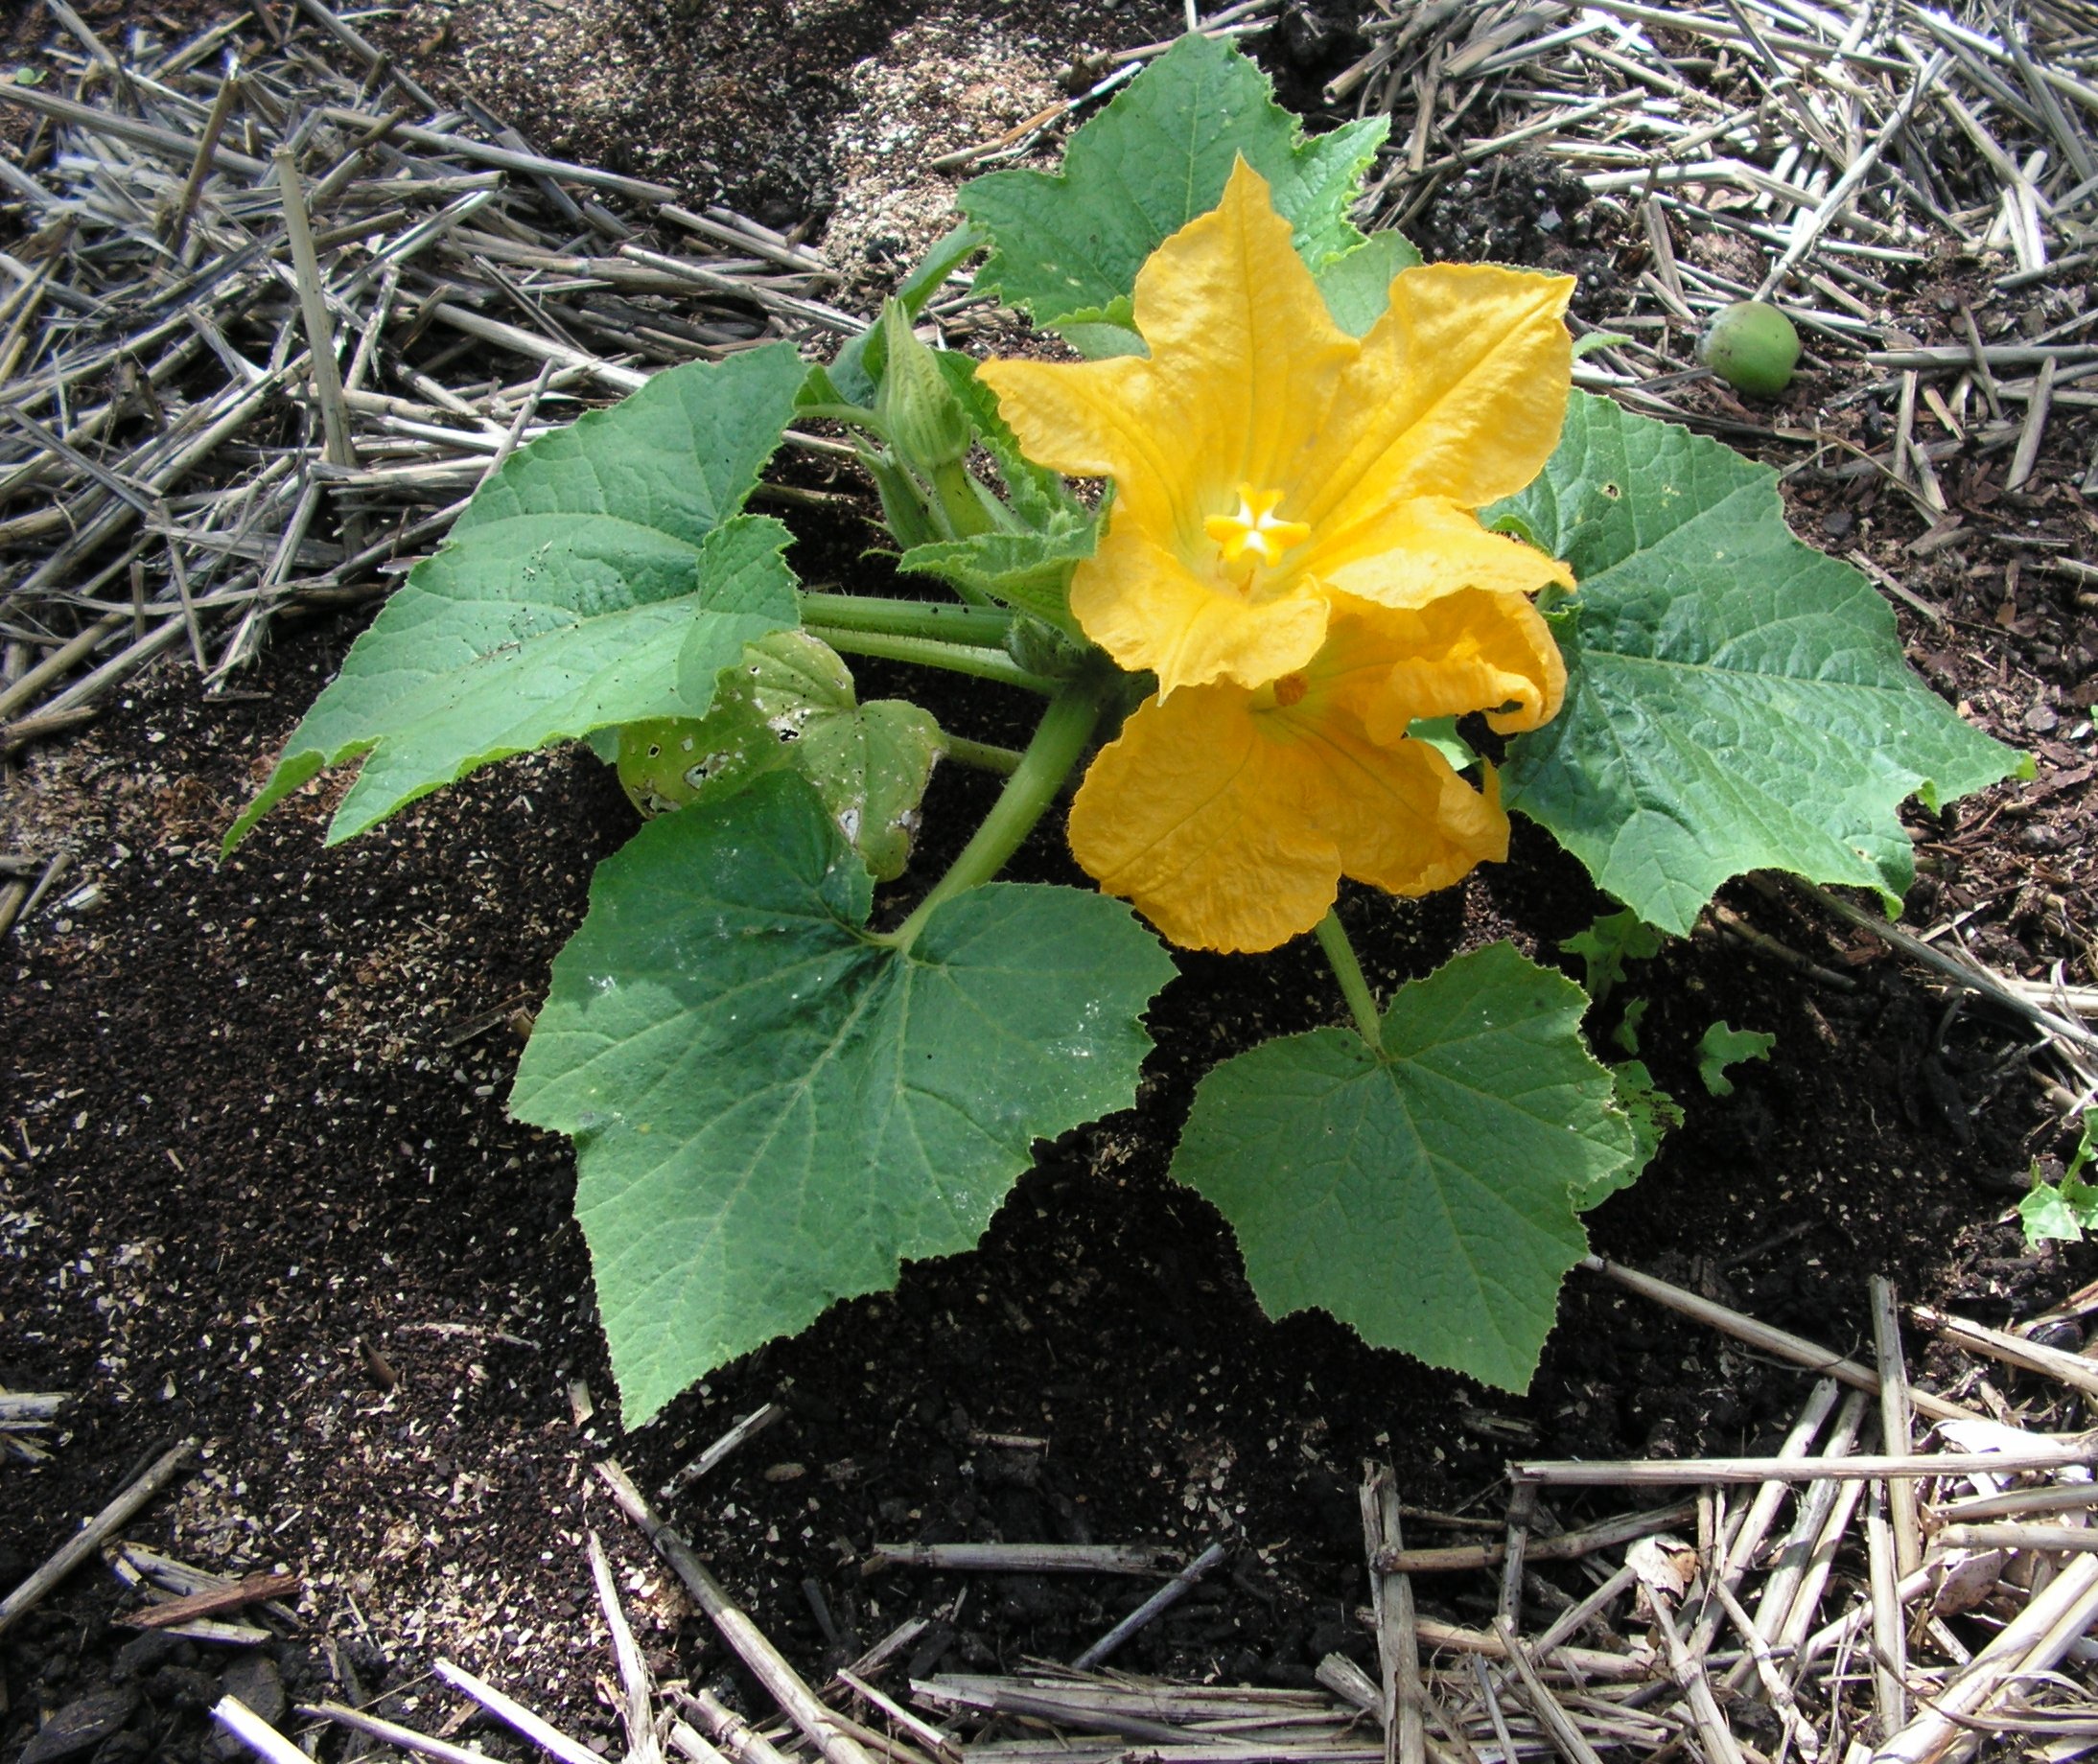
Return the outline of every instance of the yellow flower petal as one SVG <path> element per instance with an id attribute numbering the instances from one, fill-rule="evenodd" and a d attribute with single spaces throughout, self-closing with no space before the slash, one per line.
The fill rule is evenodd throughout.
<path id="1" fill-rule="evenodd" d="M 1328 740 L 1336 774 L 1343 757 L 1354 769 L 1354 778 L 1340 779 L 1317 800 L 1318 824 L 1335 845 L 1342 873 L 1402 896 L 1419 896 L 1456 884 L 1480 863 L 1505 860 L 1510 827 L 1501 805 L 1497 775 L 1488 766 L 1483 795 L 1465 783 L 1439 752 L 1424 743 L 1408 739 L 1387 747 L 1363 738 Z"/>
<path id="2" fill-rule="evenodd" d="M 1468 590 L 1408 612 L 1358 607 L 1337 602 L 1332 662 L 1322 656 L 1317 667 L 1336 670 L 1335 687 L 1362 719 L 1372 740 L 1387 744 L 1402 738 L 1411 720 L 1485 711 L 1489 726 L 1504 734 L 1537 729 L 1556 714 L 1564 698 L 1567 671 L 1550 626 L 1525 594 Z M 1344 656 L 1347 674 L 1337 675 Z"/>
<path id="3" fill-rule="evenodd" d="M 1358 344 L 1334 323 L 1314 279 L 1291 244 L 1292 228 L 1273 207 L 1267 182 L 1241 158 L 1236 161 L 1218 208 L 1178 230 L 1149 258 L 1134 282 L 1134 323 L 1147 343 L 1152 373 L 1166 406 L 1183 412 L 1177 428 L 1190 439 L 1224 443 L 1218 454 L 1187 458 L 1188 476 L 1212 513 L 1229 512 L 1241 484 L 1262 489 L 1299 481 L 1318 416 L 1360 354 Z"/>
<path id="4" fill-rule="evenodd" d="M 1480 862 L 1505 857 L 1508 826 L 1493 781 L 1483 796 L 1470 788 L 1434 750 L 1397 735 L 1379 740 L 1365 724 L 1360 707 L 1382 705 L 1427 619 L 1364 608 L 1341 611 L 1326 647 L 1305 667 L 1258 691 L 1222 683 L 1146 702 L 1094 762 L 1071 808 L 1068 838 L 1079 862 L 1107 892 L 1127 897 L 1177 944 L 1231 951 L 1269 949 L 1315 926 L 1333 901 L 1342 873 L 1409 896 L 1449 886 Z M 1472 670 L 1496 696 L 1465 705 L 1501 704 L 1509 695 L 1486 669 Z"/>
<path id="5" fill-rule="evenodd" d="M 976 377 L 997 396 L 1000 413 L 1031 459 L 1051 470 L 1078 476 L 1112 476 L 1126 490 L 1139 488 L 1154 500 L 1177 479 L 1182 467 L 1170 427 L 1161 429 L 1148 396 L 1151 381 L 1148 363 L 1132 357 L 1080 363 L 1053 363 L 1027 360 L 992 359 L 979 364 Z"/>
<path id="6" fill-rule="evenodd" d="M 1389 308 L 1367 335 L 1334 398 L 1350 419 L 1328 427 L 1306 467 L 1309 482 L 1318 486 L 1300 518 L 1343 531 L 1395 505 L 1434 497 L 1471 509 L 1514 493 L 1534 477 L 1558 442 L 1571 383 L 1571 340 L 1563 320 L 1574 280 L 1486 266 L 1433 265 L 1405 269 L 1393 279 Z"/>
<path id="7" fill-rule="evenodd" d="M 1269 738 L 1250 710 L 1252 691 L 1232 685 L 1187 688 L 1165 701 L 1150 700 L 1128 720 L 1119 738 L 1096 757 L 1073 802 L 1067 828 L 1073 854 L 1106 892 L 1130 900 L 1173 942 L 1187 947 L 1245 952 L 1271 948 L 1317 924 L 1335 897 L 1340 870 L 1338 849 L 1297 803 L 1301 778 L 1289 747 Z"/>
<path id="8" fill-rule="evenodd" d="M 1473 514 L 1442 500 L 1421 499 L 1395 506 L 1336 537 L 1320 536 L 1302 566 L 1330 590 L 1395 608 L 1419 607 L 1440 596 L 1469 589 L 1532 593 L 1552 583 L 1572 589 L 1575 581 L 1569 567 L 1517 539 L 1483 528 Z"/>

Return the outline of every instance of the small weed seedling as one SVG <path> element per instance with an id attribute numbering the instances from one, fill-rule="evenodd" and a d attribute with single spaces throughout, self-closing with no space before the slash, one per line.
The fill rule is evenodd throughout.
<path id="1" fill-rule="evenodd" d="M 1707 1092 L 1716 1099 L 1733 1095 L 1736 1086 L 1726 1075 L 1730 1067 L 1752 1060 L 1767 1060 L 1776 1043 L 1775 1035 L 1762 1032 L 1737 1030 L 1722 1020 L 1711 1024 L 1697 1044 L 1698 1075 Z"/>
<path id="2" fill-rule="evenodd" d="M 2084 1173 L 2098 1157 L 2098 1108 L 2088 1108 L 2083 1113 L 2081 1137 L 2059 1183 L 2049 1183 L 2041 1176 L 2037 1160 L 2032 1169 L 2030 1190 L 2017 1208 L 2028 1245 L 2036 1248 L 2044 1240 L 2080 1241 L 2086 1232 L 2098 1231 L 2098 1187 L 2086 1180 Z"/>

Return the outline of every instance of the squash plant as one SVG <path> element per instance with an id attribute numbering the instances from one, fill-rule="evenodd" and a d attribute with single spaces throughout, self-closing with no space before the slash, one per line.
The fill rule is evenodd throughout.
<path id="1" fill-rule="evenodd" d="M 1640 922 L 1683 934 L 1727 878 L 1766 868 L 1900 897 L 1912 874 L 1899 804 L 1947 801 L 2010 775 L 2021 757 L 1966 726 L 1905 667 L 1890 612 L 1864 577 L 1787 532 L 1773 474 L 1711 441 L 1572 390 L 1566 279 L 1491 266 L 1425 265 L 1396 234 L 1363 237 L 1348 220 L 1385 119 L 1306 139 L 1236 50 L 1189 36 L 1073 136 L 1062 172 L 998 171 L 961 191 L 964 221 L 835 362 L 812 367 L 782 343 L 677 369 L 509 458 L 360 638 L 227 841 L 325 767 L 362 762 L 329 832 L 344 840 L 483 764 L 586 738 L 614 759 L 646 824 L 599 871 L 517 1073 L 511 1110 L 575 1139 L 582 1222 L 627 1421 L 641 1423 L 708 1369 L 897 1276 L 899 1262 L 970 1247 L 1040 1139 L 1131 1103 L 1172 945 L 1255 952 L 1312 932 L 1326 949 L 1352 1023 L 1265 1042 L 1204 1077 L 1172 1167 L 1234 1224 L 1255 1292 L 1272 1312 L 1320 1305 L 1375 1342 L 1510 1388 L 1528 1381 L 1593 1204 L 1634 1178 L 1659 1132 L 1653 1094 L 1588 1053 L 1582 987 L 1497 943 L 1378 1001 L 1331 909 L 1340 878 L 1423 894 L 1505 855 L 1511 812 L 1547 827 Z M 787 529 L 745 504 L 795 416 L 846 424 L 877 488 L 897 559 L 933 599 L 804 591 L 786 563 Z M 859 701 L 846 657 L 876 655 L 1000 684 L 1042 707 L 1024 753 L 959 741 L 908 700 Z M 981 361 L 926 344 L 912 324 L 929 292 L 973 260 L 977 282 L 1084 360 Z M 949 868 L 899 917 L 876 894 L 905 871 L 926 778 L 943 760 L 1006 772 L 1000 796 Z M 1067 837 L 1097 891 L 998 881 L 1004 863 L 1076 778 Z M 1507 741 L 1498 769 L 1455 738 L 1452 719 L 1479 711 Z"/>

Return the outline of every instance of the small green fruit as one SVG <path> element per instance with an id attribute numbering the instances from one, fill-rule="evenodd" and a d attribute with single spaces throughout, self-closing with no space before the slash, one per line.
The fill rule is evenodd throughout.
<path id="1" fill-rule="evenodd" d="M 1800 337 L 1790 320 L 1779 309 L 1760 302 L 1743 301 L 1727 306 L 1715 315 L 1703 337 L 1700 354 L 1707 366 L 1736 389 L 1753 396 L 1775 397 L 1788 385 L 1801 351 Z"/>

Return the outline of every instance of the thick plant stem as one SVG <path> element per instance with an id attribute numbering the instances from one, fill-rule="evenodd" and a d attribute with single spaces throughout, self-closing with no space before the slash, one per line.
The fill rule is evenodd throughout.
<path id="1" fill-rule="evenodd" d="M 1094 731 L 1112 685 L 1112 678 L 1090 672 L 1065 684 L 1051 704 L 995 804 L 946 871 L 902 923 L 883 940 L 907 951 L 930 916 L 946 900 L 995 876 L 1051 805 Z"/>
<path id="2" fill-rule="evenodd" d="M 1327 956 L 1359 1030 L 1374 1053 L 1382 1050 L 1382 1026 L 1380 1014 L 1358 958 L 1335 910 L 1329 910 L 1317 928 L 1317 937 Z"/>
<path id="3" fill-rule="evenodd" d="M 862 595 L 802 592 L 798 600 L 804 624 L 842 630 L 909 637 L 979 647 L 1002 646 L 1013 622 L 1012 615 L 1002 610 Z"/>
<path id="4" fill-rule="evenodd" d="M 1053 697 L 1062 684 L 1021 668 L 1001 649 L 968 646 L 933 638 L 854 631 L 810 622 L 803 627 L 842 654 L 859 655 L 936 667 L 992 681 Z"/>

